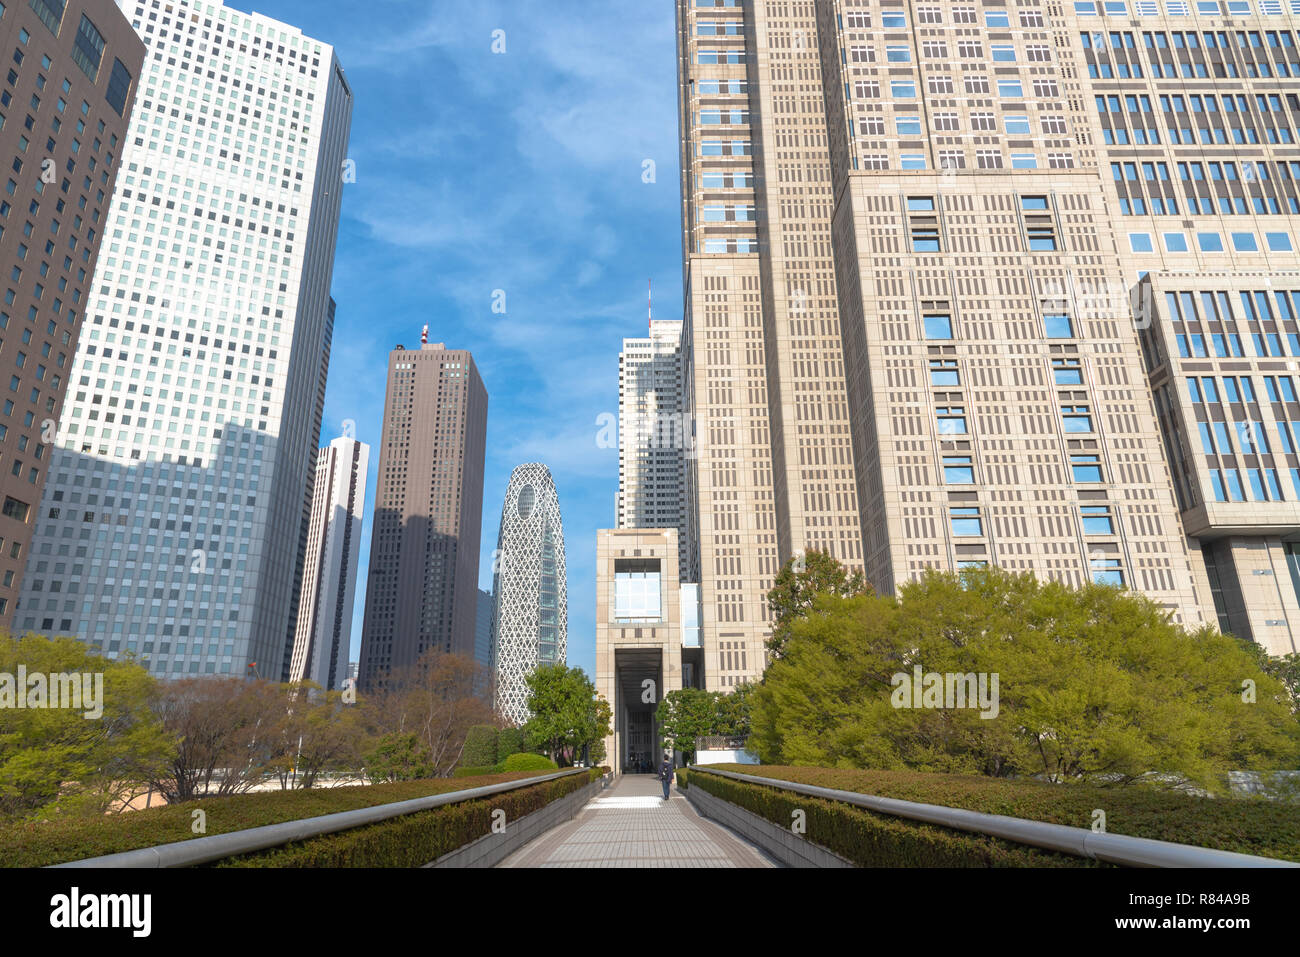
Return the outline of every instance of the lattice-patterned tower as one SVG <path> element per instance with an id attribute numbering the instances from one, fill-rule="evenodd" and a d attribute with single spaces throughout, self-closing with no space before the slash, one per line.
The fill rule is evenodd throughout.
<path id="1" fill-rule="evenodd" d="M 521 725 L 528 719 L 526 677 L 540 665 L 564 664 L 567 656 L 567 581 L 562 520 L 555 484 L 548 466 L 536 463 L 519 466 L 512 475 L 503 504 L 497 552 L 494 557 L 495 631 L 493 638 L 496 663 L 498 708 L 505 717 Z"/>

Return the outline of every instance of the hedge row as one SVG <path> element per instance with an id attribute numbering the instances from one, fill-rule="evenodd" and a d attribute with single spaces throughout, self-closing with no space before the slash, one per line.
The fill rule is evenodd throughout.
<path id="1" fill-rule="evenodd" d="M 1097 862 L 1033 848 L 980 835 L 974 835 L 878 814 L 841 803 L 816 799 L 759 785 L 738 782 L 703 772 L 687 772 L 684 776 L 688 784 L 748 811 L 783 828 L 791 828 L 798 812 L 803 812 L 805 825 L 804 837 L 810 842 L 831 851 L 861 867 L 1077 867 L 1100 866 Z"/>
<path id="2" fill-rule="evenodd" d="M 728 765 L 724 770 L 834 789 L 1090 829 L 1095 809 L 1105 811 L 1107 832 L 1300 862 L 1300 806 L 1257 798 L 1209 798 L 1136 786 L 1108 788 L 1083 785 L 1055 785 L 1032 780 L 900 771 L 822 769 L 818 768 Z"/>
<path id="3" fill-rule="evenodd" d="M 68 818 L 42 822 L 25 821 L 0 828 L 0 867 L 39 867 L 268 825 L 534 777 L 537 772 L 522 772 L 456 780 L 439 779 L 366 786 L 253 793 L 224 798 L 212 798 L 95 818 Z M 206 830 L 202 835 L 192 832 L 193 811 L 204 811 Z"/>
<path id="4" fill-rule="evenodd" d="M 505 811 L 506 826 L 586 787 L 602 775 L 594 768 L 586 775 L 578 774 L 479 800 L 440 807 L 374 824 L 217 862 L 212 867 L 277 868 L 321 868 L 366 867 L 401 868 L 420 867 L 492 833 L 494 811 Z"/>
<path id="5" fill-rule="evenodd" d="M 554 771 L 559 769 L 557 764 L 549 757 L 531 753 L 514 753 L 494 766 L 469 766 L 456 769 L 452 776 L 457 778 L 524 771 Z"/>

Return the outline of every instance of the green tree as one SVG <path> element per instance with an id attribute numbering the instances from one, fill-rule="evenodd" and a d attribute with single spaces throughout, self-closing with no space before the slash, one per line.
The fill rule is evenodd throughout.
<path id="1" fill-rule="evenodd" d="M 529 692 L 527 706 L 532 716 L 523 728 L 530 746 L 544 751 L 561 766 L 570 766 L 584 747 L 609 735 L 612 713 L 608 702 L 597 695 L 594 685 L 582 670 L 558 664 L 538 668 L 525 679 Z"/>
<path id="2" fill-rule="evenodd" d="M 363 757 L 366 777 L 373 783 L 382 783 L 424 779 L 433 777 L 437 771 L 432 758 L 417 734 L 394 732 L 382 735 L 371 751 Z"/>
<path id="3" fill-rule="evenodd" d="M 874 593 L 861 571 L 849 570 L 828 553 L 816 550 L 812 550 L 793 558 L 783 567 L 767 597 L 773 620 L 773 633 L 766 643 L 772 658 L 779 658 L 789 637 L 791 625 L 811 612 L 816 596 L 828 594 L 844 598 Z"/>
<path id="4" fill-rule="evenodd" d="M 689 760 L 694 760 L 697 738 L 719 734 L 720 707 L 718 699 L 724 695 L 692 687 L 670 692 L 663 697 L 657 709 L 657 719 L 665 747 L 687 754 Z"/>
<path id="5" fill-rule="evenodd" d="M 1285 686 L 1262 670 L 1254 656 L 1234 641 L 1207 628 L 1192 634 L 1170 622 L 1166 612 L 1142 596 L 1094 584 L 1078 590 L 994 569 L 973 569 L 958 574 L 933 572 L 901 588 L 899 598 L 819 596 L 806 614 L 792 621 L 785 651 L 752 694 L 752 745 L 765 762 L 845 767 L 892 768 L 1038 776 L 1048 780 L 1222 789 L 1228 771 L 1295 768 L 1300 749 Z M 897 707 L 895 675 L 911 676 L 919 666 L 925 674 L 985 676 L 988 689 L 998 680 L 995 709 Z M 1254 696 L 1242 693 L 1254 681 Z"/>
<path id="6" fill-rule="evenodd" d="M 151 708 L 159 687 L 145 669 L 129 660 L 107 660 L 86 644 L 71 638 L 49 639 L 34 635 L 18 638 L 0 635 L 0 675 L 7 679 L 12 693 L 25 693 L 27 689 L 16 687 L 20 665 L 27 675 L 69 675 L 79 680 L 89 675 L 92 697 L 98 676 L 102 676 L 102 715 L 88 717 L 92 703 L 82 700 L 83 709 L 48 707 L 17 709 L 10 701 L 0 707 L 0 814 L 12 816 L 46 816 L 67 812 L 102 814 L 111 809 L 120 809 L 124 800 L 143 789 L 144 783 L 165 767 L 175 750 L 175 741 L 166 733 Z"/>
<path id="7" fill-rule="evenodd" d="M 476 725 L 468 730 L 465 744 L 460 763 L 462 767 L 493 767 L 508 755 L 498 755 L 498 729 L 490 725 Z"/>

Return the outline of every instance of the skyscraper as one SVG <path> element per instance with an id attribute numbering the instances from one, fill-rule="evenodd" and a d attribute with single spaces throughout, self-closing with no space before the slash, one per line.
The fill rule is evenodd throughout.
<path id="1" fill-rule="evenodd" d="M 145 47 L 110 0 L 41 0 L 9 4 L 0 15 L 0 39 L 11 56 L 2 95 L 10 122 L 0 125 L 0 151 L 13 158 L 4 201 L 0 201 L 0 264 L 9 280 L 0 318 L 0 345 L 9 388 L 0 417 L 0 630 L 11 626 L 51 458 L 49 446 L 62 412 L 73 358 L 79 341 L 105 226 L 104 218 L 118 176 Z"/>
<path id="2" fill-rule="evenodd" d="M 495 563 L 494 593 L 495 597 L 494 640 L 498 708 L 504 717 L 521 725 L 528 719 L 526 677 L 540 665 L 564 664 L 567 659 L 567 580 L 563 527 L 557 492 L 550 470 L 543 464 L 533 463 L 514 469 L 504 498 Z"/>
<path id="3" fill-rule="evenodd" d="M 495 602 L 491 593 L 480 589 L 478 593 L 477 613 L 474 656 L 476 661 L 485 668 L 491 669 L 493 660 L 492 643 L 493 618 L 495 607 Z"/>
<path id="4" fill-rule="evenodd" d="M 115 242 L 97 266 L 85 335 L 72 368 L 73 395 L 62 421 L 21 600 L 21 625 L 45 632 L 71 632 L 114 655 L 135 650 L 159 675 L 225 674 L 281 677 L 291 650 L 309 489 L 319 434 L 318 408 L 332 323 L 330 289 L 352 103 L 352 94 L 332 48 L 283 23 L 211 2 L 178 0 L 158 8 L 145 2 L 123 4 L 148 52 L 107 223 Z"/>
<path id="5" fill-rule="evenodd" d="M 688 463 L 688 532 L 698 539 L 707 686 L 734 686 L 720 653 L 751 650 L 768 630 L 761 599 L 781 561 L 814 546 L 864 570 L 877 589 L 891 591 L 925 571 L 992 564 L 1075 585 L 1097 580 L 1138 590 L 1189 627 L 1213 620 L 1278 652 L 1296 648 L 1300 586 L 1300 475 L 1290 359 L 1300 355 L 1295 219 L 1300 166 L 1289 158 L 1300 66 L 1291 8 L 1269 0 L 984 4 L 678 0 L 686 300 L 685 405 L 695 419 L 699 456 Z"/>
<path id="6" fill-rule="evenodd" d="M 685 479 L 685 459 L 693 453 L 694 437 L 682 403 L 682 322 L 678 320 L 652 320 L 647 339 L 624 339 L 620 360 L 619 454 L 620 466 L 616 527 L 621 529 L 644 528 L 676 528 L 684 542 L 687 517 Z M 681 577 L 686 578 L 691 564 L 688 550 L 683 548 L 679 563 Z"/>
<path id="7" fill-rule="evenodd" d="M 369 447 L 349 437 L 340 437 L 320 450 L 316 464 L 303 579 L 289 681 L 310 681 L 329 691 L 339 689 L 348 674 L 352 622 L 368 471 Z"/>
<path id="8" fill-rule="evenodd" d="M 488 396 L 471 353 L 426 343 L 413 351 L 399 345 L 390 355 L 361 654 L 359 683 L 364 689 L 376 686 L 391 669 L 412 665 L 430 650 L 473 656 L 475 652 L 479 594 L 478 587 Z"/>

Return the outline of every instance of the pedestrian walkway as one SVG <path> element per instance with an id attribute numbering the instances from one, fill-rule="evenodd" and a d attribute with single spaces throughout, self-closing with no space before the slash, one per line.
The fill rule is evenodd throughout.
<path id="1" fill-rule="evenodd" d="M 627 867 L 672 868 L 681 867 L 768 868 L 777 866 L 770 858 L 720 825 L 701 817 L 689 802 L 673 788 L 671 800 L 663 802 L 660 782 L 652 775 L 626 775 L 616 780 L 616 785 L 593 800 L 572 820 L 546 833 L 502 862 L 499 867 Z"/>

